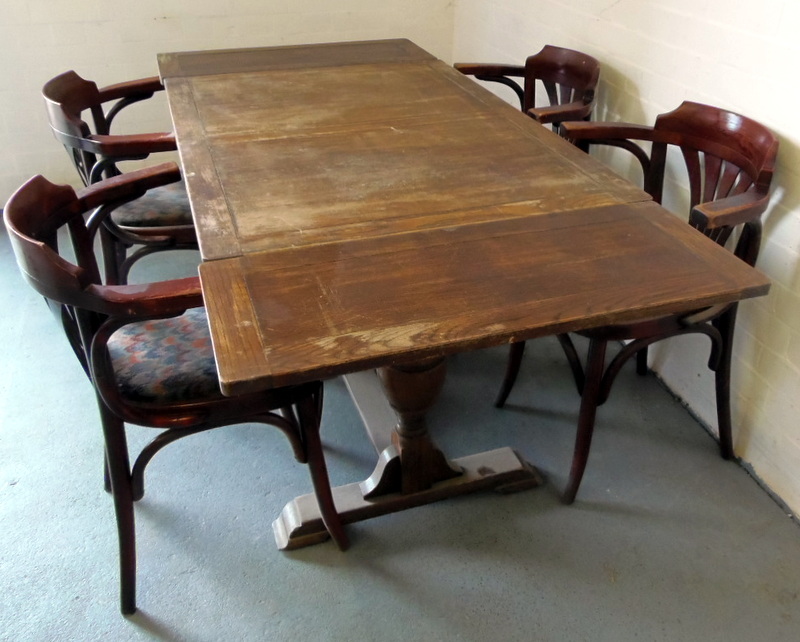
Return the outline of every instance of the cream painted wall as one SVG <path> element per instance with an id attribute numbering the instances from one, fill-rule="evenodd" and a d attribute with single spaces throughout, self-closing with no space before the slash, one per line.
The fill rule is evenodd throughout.
<path id="1" fill-rule="evenodd" d="M 770 296 L 741 304 L 734 357 L 733 394 L 735 450 L 795 512 L 800 510 L 800 270 L 800 134 L 791 87 L 800 55 L 800 4 L 793 0 L 762 0 L 758 3 L 733 3 L 726 0 L 459 0 L 456 5 L 454 61 L 519 62 L 548 43 L 579 49 L 597 57 L 603 65 L 598 118 L 651 123 L 657 114 L 670 110 L 686 99 L 717 105 L 748 115 L 771 127 L 781 139 L 779 166 L 774 183 L 773 205 L 765 219 L 765 238 L 758 266 L 774 280 Z M 703 339 L 681 339 L 654 354 L 654 365 L 668 383 L 707 424 L 716 426 L 712 379 L 704 364 L 708 351 Z"/>
<path id="2" fill-rule="evenodd" d="M 41 85 L 51 77 L 70 68 L 101 85 L 157 74 L 156 53 L 165 51 L 291 44 L 311 42 L 407 37 L 447 61 L 452 51 L 452 0 L 334 0 L 135 0 L 128 2 L 108 2 L 104 0 L 7 0 L 0 10 L 0 145 L 5 155 L 0 167 L 0 206 L 27 177 L 40 173 L 57 182 L 74 182 L 75 176 L 66 154 L 49 132 L 40 96 Z M 164 98 L 137 107 L 136 116 L 123 124 L 139 131 L 170 130 L 170 122 Z"/>

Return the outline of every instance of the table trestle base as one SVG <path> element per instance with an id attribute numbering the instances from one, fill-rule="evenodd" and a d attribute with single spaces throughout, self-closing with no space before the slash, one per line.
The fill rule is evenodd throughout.
<path id="1" fill-rule="evenodd" d="M 344 524 L 352 523 L 461 495 L 486 490 L 494 490 L 501 493 L 518 492 L 539 486 L 544 482 L 538 470 L 519 456 L 513 449 L 507 447 L 451 460 L 452 464 L 464 471 L 457 477 L 434 484 L 431 488 L 410 494 L 394 493 L 367 500 L 363 495 L 363 481 L 333 488 L 334 502 Z M 325 541 L 328 537 L 314 495 L 308 494 L 294 499 L 287 504 L 272 525 L 277 547 L 281 550 L 293 550 Z"/>

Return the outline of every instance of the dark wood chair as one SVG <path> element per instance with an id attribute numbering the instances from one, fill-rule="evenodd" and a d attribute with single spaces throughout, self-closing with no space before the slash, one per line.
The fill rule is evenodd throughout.
<path id="1" fill-rule="evenodd" d="M 761 215 L 767 208 L 771 181 L 779 143 L 770 130 L 748 118 L 722 109 L 685 101 L 676 110 L 658 116 L 653 127 L 624 123 L 564 123 L 561 134 L 573 142 L 616 146 L 632 153 L 641 165 L 645 190 L 660 204 L 662 198 L 667 152 L 670 147 L 679 149 L 685 162 L 690 188 L 689 225 L 724 247 L 729 241 L 736 256 L 751 265 L 755 264 L 761 241 Z M 711 354 L 708 365 L 715 373 L 716 402 L 720 450 L 725 460 L 733 457 L 730 399 L 731 352 L 737 307 L 734 303 L 695 311 L 691 313 L 659 317 L 633 324 L 602 327 L 579 333 L 590 340 L 585 369 L 568 334 L 558 337 L 568 359 L 581 397 L 577 435 L 570 477 L 563 498 L 565 503 L 571 503 L 577 493 L 588 458 L 597 407 L 606 401 L 615 377 L 628 359 L 637 354 L 637 373 L 647 373 L 647 346 L 666 338 L 693 333 L 705 334 L 711 341 Z M 518 374 L 525 342 L 512 344 L 506 375 L 496 402 L 497 407 L 503 406 Z M 608 341 L 628 341 L 606 366 L 605 358 Z M 634 140 L 650 142 L 652 146 L 649 154 Z"/>
<path id="2" fill-rule="evenodd" d="M 455 68 L 466 75 L 474 76 L 479 80 L 498 83 L 510 87 L 518 97 L 522 111 L 543 124 L 552 124 L 555 130 L 562 121 L 589 120 L 595 103 L 595 94 L 600 72 L 600 65 L 596 59 L 586 54 L 573 50 L 550 45 L 546 45 L 541 51 L 527 58 L 524 66 L 518 65 L 474 63 L 455 63 Z M 537 106 L 536 93 L 536 84 L 541 82 L 549 104 Z M 522 79 L 522 85 L 516 79 Z"/>
<path id="3" fill-rule="evenodd" d="M 116 206 L 142 197 L 147 190 L 176 182 L 180 176 L 177 166 L 171 163 L 97 182 L 77 193 L 70 187 L 54 185 L 40 176 L 32 178 L 11 197 L 4 211 L 4 219 L 21 272 L 30 285 L 44 297 L 61 322 L 72 347 L 95 390 L 105 442 L 105 482 L 113 497 L 117 521 L 120 553 L 121 610 L 125 615 L 136 611 L 136 566 L 134 502 L 143 497 L 145 467 L 160 449 L 177 439 L 213 428 L 240 423 L 270 424 L 287 435 L 297 461 L 307 462 L 325 526 L 342 551 L 348 547 L 348 539 L 335 509 L 319 436 L 323 388 L 320 382 L 225 398 L 220 391 L 198 277 L 136 285 L 110 285 L 103 283 L 92 246 L 95 233 Z M 125 422 L 162 429 L 130 465 Z M 74 261 L 59 254 L 59 244 L 70 245 Z"/>
<path id="4" fill-rule="evenodd" d="M 52 132 L 65 147 L 85 186 L 121 173 L 118 164 L 125 161 L 146 159 L 150 154 L 177 150 L 174 135 L 169 133 L 135 134 L 111 134 L 112 123 L 119 113 L 128 106 L 148 99 L 164 88 L 156 76 L 100 88 L 71 70 L 57 76 L 45 84 L 42 91 Z M 109 283 L 125 283 L 131 266 L 142 257 L 157 251 L 177 249 L 197 249 L 197 241 L 188 198 L 183 183 L 179 182 L 148 192 L 144 197 L 118 208 L 105 222 L 101 236 L 104 254 L 104 265 Z"/>

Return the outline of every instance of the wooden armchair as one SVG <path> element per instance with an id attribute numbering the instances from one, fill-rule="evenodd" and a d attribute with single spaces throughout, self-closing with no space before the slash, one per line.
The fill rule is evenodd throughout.
<path id="1" fill-rule="evenodd" d="M 42 91 L 52 132 L 65 147 L 85 186 L 120 174 L 118 162 L 145 159 L 151 154 L 177 150 L 174 135 L 169 133 L 123 135 L 111 133 L 112 123 L 120 111 L 132 104 L 148 99 L 163 88 L 157 76 L 113 85 L 99 89 L 95 83 L 82 78 L 72 70 L 47 81 Z M 197 249 L 197 242 L 189 203 L 184 184 L 180 182 L 149 191 L 142 198 L 119 207 L 105 222 L 101 237 L 103 244 L 105 272 L 109 283 L 125 283 L 132 264 L 147 254 L 168 249 Z M 83 119 L 85 113 L 92 124 Z"/>
<path id="2" fill-rule="evenodd" d="M 474 63 L 455 63 L 455 68 L 466 75 L 474 76 L 480 80 L 502 84 L 513 90 L 519 99 L 521 110 L 542 124 L 552 124 L 556 131 L 560 122 L 576 120 L 589 120 L 595 103 L 595 93 L 601 67 L 597 60 L 590 56 L 574 50 L 547 45 L 541 51 L 527 58 L 524 66 L 514 65 Z M 543 85 L 549 104 L 536 107 L 536 81 Z M 522 85 L 518 82 L 516 78 L 522 79 Z"/>
<path id="3" fill-rule="evenodd" d="M 761 239 L 761 216 L 768 206 L 770 185 L 778 148 L 778 140 L 767 128 L 748 118 L 722 109 L 685 101 L 676 110 L 658 116 L 653 127 L 624 123 L 564 123 L 561 134 L 573 142 L 616 146 L 631 152 L 642 166 L 644 189 L 657 201 L 661 203 L 668 147 L 680 149 L 687 170 L 690 193 L 689 225 L 722 246 L 731 241 L 735 255 L 752 266 L 756 263 Z M 691 313 L 655 318 L 633 324 L 602 327 L 579 333 L 589 338 L 588 358 L 584 369 L 569 335 L 560 335 L 559 340 L 568 358 L 581 398 L 577 435 L 570 477 L 563 498 L 566 503 L 572 503 L 578 490 L 588 458 L 597 407 L 606 401 L 615 377 L 628 359 L 637 354 L 637 373 L 647 373 L 647 346 L 665 338 L 692 333 L 704 334 L 712 341 L 709 368 L 715 372 L 716 401 L 720 449 L 724 459 L 733 457 L 730 399 L 731 353 L 737 306 L 733 303 L 695 311 Z M 503 406 L 518 374 L 525 342 L 512 344 L 506 375 L 496 402 L 497 407 Z M 607 365 L 604 360 L 608 341 L 628 341 Z M 652 146 L 649 154 L 635 141 L 648 141 Z"/>
<path id="4" fill-rule="evenodd" d="M 131 286 L 104 284 L 92 248 L 96 231 L 117 206 L 145 196 L 146 191 L 179 181 L 179 169 L 172 163 L 100 181 L 76 194 L 71 187 L 53 185 L 40 176 L 32 178 L 10 198 L 3 217 L 23 276 L 47 301 L 60 320 L 73 349 L 95 389 L 105 443 L 105 482 L 114 499 L 120 550 L 121 611 L 128 615 L 136 610 L 136 558 L 133 502 L 143 497 L 145 467 L 160 449 L 179 438 L 210 429 L 237 423 L 269 424 L 281 430 L 288 438 L 297 461 L 307 462 L 326 529 L 343 551 L 349 542 L 334 506 L 319 436 L 319 427 L 323 388 L 318 382 L 228 398 L 221 395 L 198 277 Z M 125 422 L 162 429 L 130 465 Z M 75 258 L 74 262 L 59 255 L 59 241 L 65 243 L 61 228 L 66 228 Z"/>

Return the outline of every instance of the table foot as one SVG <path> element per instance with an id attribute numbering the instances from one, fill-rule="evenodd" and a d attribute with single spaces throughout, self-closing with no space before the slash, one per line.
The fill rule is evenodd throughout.
<path id="1" fill-rule="evenodd" d="M 423 488 L 409 490 L 407 480 L 409 476 L 409 471 L 425 470 L 427 479 L 426 486 L 459 476 L 463 471 L 451 462 L 436 448 L 430 443 L 425 443 L 423 447 L 416 448 L 414 452 L 415 457 L 408 456 L 409 449 L 405 449 L 405 458 L 399 447 L 389 446 L 380 453 L 378 462 L 371 476 L 360 484 L 363 496 L 368 499 L 374 499 L 380 496 L 400 492 L 407 494 L 417 492 Z"/>
<path id="2" fill-rule="evenodd" d="M 517 492 L 541 485 L 544 481 L 537 469 L 525 461 L 512 448 L 503 448 L 452 460 L 452 464 L 464 471 L 459 476 L 439 482 L 426 489 L 410 494 L 395 493 L 371 498 L 364 498 L 362 486 L 367 482 L 354 483 L 334 488 L 333 493 L 334 502 L 344 524 L 352 523 L 461 495 L 484 490 L 496 490 L 503 493 Z M 279 550 L 293 550 L 325 541 L 328 535 L 320 515 L 315 496 L 308 494 L 296 498 L 287 504 L 273 524 L 273 530 Z"/>

